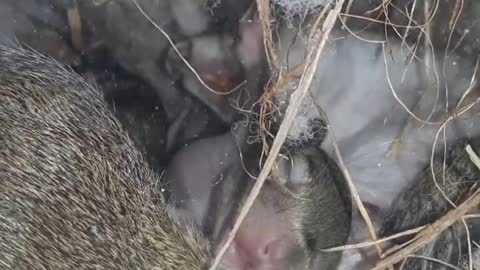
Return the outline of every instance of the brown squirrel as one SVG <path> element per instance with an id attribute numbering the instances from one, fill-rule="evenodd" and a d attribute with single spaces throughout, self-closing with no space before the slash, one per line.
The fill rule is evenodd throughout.
<path id="1" fill-rule="evenodd" d="M 169 211 L 156 185 L 159 179 L 150 169 L 109 109 L 98 91 L 78 76 L 51 59 L 23 49 L 9 49 L 1 46 L 0 51 L 0 176 L 0 221 L 0 263 L 4 269 L 202 269 L 208 262 L 210 256 L 208 243 L 194 227 L 181 227 Z"/>
<path id="2" fill-rule="evenodd" d="M 0 197 L 0 263 L 4 269 L 204 269 L 210 266 L 214 251 L 213 246 L 194 223 L 179 219 L 174 206 L 167 203 L 161 191 L 160 179 L 149 167 L 146 161 L 112 113 L 98 90 L 79 76 L 52 59 L 25 49 L 0 47 Z M 333 162 L 321 151 L 306 147 L 292 152 L 292 161 L 283 162 L 281 175 L 301 183 L 290 190 L 303 198 L 286 197 L 282 190 L 268 184 L 260 197 L 264 199 L 255 205 L 240 232 L 238 238 L 248 254 L 235 254 L 244 261 L 239 263 L 233 259 L 224 264 L 230 270 L 245 266 L 245 258 L 257 258 L 247 252 L 258 252 L 257 246 L 249 246 L 252 242 L 250 237 L 269 230 L 286 234 L 285 241 L 277 242 L 288 246 L 270 246 L 276 253 L 270 254 L 273 259 L 287 262 L 283 269 L 291 269 L 292 265 L 301 265 L 302 269 L 335 269 L 341 254 L 321 252 L 321 249 L 344 244 L 349 234 L 351 203 L 340 173 Z M 290 223 L 280 224 L 271 223 L 274 227 L 262 227 L 265 218 L 262 213 L 277 214 Z M 270 261 L 265 264 L 255 264 L 247 260 L 248 269 L 272 269 Z M 287 215 L 278 212 L 280 206 L 290 209 Z M 196 176 L 202 181 L 210 180 L 200 173 Z M 291 245 L 303 255 L 289 252 Z M 329 205 L 325 211 L 318 211 L 319 205 Z M 312 178 L 303 179 L 304 173 Z M 284 227 L 291 223 L 297 227 Z"/>

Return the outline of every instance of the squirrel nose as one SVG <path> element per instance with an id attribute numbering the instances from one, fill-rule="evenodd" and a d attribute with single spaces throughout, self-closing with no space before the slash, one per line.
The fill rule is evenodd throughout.
<path id="1" fill-rule="evenodd" d="M 275 239 L 268 242 L 264 245 L 260 247 L 257 254 L 257 258 L 261 261 L 265 263 L 271 264 L 275 264 L 275 262 L 279 260 L 283 260 L 287 255 L 288 249 L 288 242 L 282 239 Z"/>

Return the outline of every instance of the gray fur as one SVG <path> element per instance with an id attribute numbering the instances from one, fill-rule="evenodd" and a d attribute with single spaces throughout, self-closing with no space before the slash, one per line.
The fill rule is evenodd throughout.
<path id="1" fill-rule="evenodd" d="M 315 149 L 308 149 L 303 152 L 308 162 L 312 181 L 303 187 L 300 197 L 308 199 L 304 200 L 297 200 L 292 203 L 296 209 L 300 229 L 311 258 L 311 264 L 309 269 L 336 269 L 339 264 L 342 253 L 338 252 L 328 253 L 321 250 L 346 244 L 350 233 L 352 208 L 350 194 L 344 178 L 340 170 L 336 164 L 323 150 Z"/>
<path id="2" fill-rule="evenodd" d="M 249 243 L 248 255 L 242 257 L 244 264 L 237 262 L 235 255 L 237 251 L 233 247 L 224 258 L 228 269 L 244 269 L 250 262 L 254 265 L 252 269 L 335 269 L 341 257 L 342 252 L 326 253 L 321 250 L 345 244 L 350 233 L 351 215 L 351 200 L 345 179 L 333 160 L 322 150 L 315 146 L 321 143 L 322 137 L 292 145 L 287 144 L 283 155 L 279 156 L 269 179 L 265 184 L 236 237 L 239 243 Z M 261 144 L 246 144 L 246 139 L 250 134 L 249 126 L 238 124 L 238 128 L 219 136 L 199 140 L 187 146 L 176 154 L 164 175 L 165 180 L 173 194 L 173 200 L 182 218 L 193 221 L 204 228 L 206 235 L 216 243 L 220 242 L 232 225 L 231 212 L 236 213 L 240 205 L 236 202 L 242 202 L 255 182 L 258 174 L 258 155 L 261 151 Z M 286 241 L 290 255 L 262 261 L 255 252 L 271 239 L 281 239 Z M 229 264 L 230 260 L 237 263 Z"/>
<path id="3" fill-rule="evenodd" d="M 387 236 L 420 226 L 430 224 L 434 222 L 452 208 L 440 191 L 441 188 L 449 199 L 457 205 L 467 198 L 469 191 L 473 184 L 478 184 L 480 177 L 480 171 L 470 160 L 465 150 L 465 143 L 459 143 L 449 150 L 446 161 L 445 178 L 443 178 L 443 158 L 437 157 L 434 161 L 434 169 L 439 189 L 435 186 L 431 172 L 430 167 L 426 168 L 413 183 L 404 189 L 394 202 L 385 217 L 382 226 L 382 235 Z M 467 236 L 464 224 L 460 220 L 416 254 L 426 257 L 437 259 L 459 267 L 468 259 Z M 450 269 L 437 263 L 422 259 L 414 258 L 408 260 L 404 268 L 410 270 L 423 269 Z M 469 219 L 468 222 L 471 241 L 478 243 L 480 239 L 480 224 L 477 219 Z M 478 150 L 478 144 L 474 144 L 473 148 Z"/>
<path id="4" fill-rule="evenodd" d="M 0 47 L 0 264 L 3 269 L 200 269 L 206 264 L 209 257 L 208 245 L 195 229 L 180 227 L 168 212 L 162 196 L 156 190 L 157 178 L 108 109 L 99 92 L 77 75 L 65 69 L 55 61 L 30 51 Z"/>

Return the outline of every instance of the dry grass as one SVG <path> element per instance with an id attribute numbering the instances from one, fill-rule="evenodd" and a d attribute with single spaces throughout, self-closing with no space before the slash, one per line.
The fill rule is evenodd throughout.
<path id="1" fill-rule="evenodd" d="M 330 32 L 334 25 L 343 4 L 344 0 L 338 0 L 333 7 L 328 7 L 324 8 L 314 25 L 310 34 L 311 40 L 309 51 L 304 64 L 304 70 L 298 87 L 292 95 L 283 120 L 264 165 L 251 192 L 247 198 L 233 227 L 225 244 L 220 248 L 210 269 L 217 269 L 223 256 L 232 242 L 243 221 L 248 213 L 272 169 L 276 159 L 287 136 L 288 131 L 291 126 L 304 97 L 307 93 L 316 70 L 317 65 Z M 259 15 L 263 22 L 264 36 L 266 40 L 266 47 L 270 50 L 271 34 L 270 27 L 268 26 L 270 21 Z M 263 0 L 257 0 L 260 15 L 266 12 L 270 13 L 269 9 L 270 5 L 269 1 Z M 270 59 L 276 62 L 275 57 Z"/>
<path id="2" fill-rule="evenodd" d="M 462 204 L 442 217 L 432 224 L 428 226 L 423 230 L 417 234 L 413 241 L 401 249 L 381 260 L 377 264 L 372 270 L 382 270 L 392 266 L 404 260 L 411 255 L 434 240 L 441 233 L 460 220 L 473 208 L 480 204 L 480 195 L 478 190 L 477 192 Z"/>
<path id="3" fill-rule="evenodd" d="M 411 117 L 398 137 L 400 144 L 393 144 L 392 147 L 401 148 L 401 138 L 411 131 L 417 122 L 424 125 L 439 126 L 432 148 L 431 163 L 433 163 L 434 153 L 440 134 L 446 136 L 445 129 L 450 122 L 469 111 L 479 103 L 479 98 L 466 105 L 462 105 L 465 98 L 472 90 L 476 82 L 475 74 L 478 68 L 478 59 L 476 64 L 469 88 L 465 90 L 464 96 L 457 105 L 455 111 L 446 115 L 444 120 L 438 121 L 430 121 L 435 107 L 431 109 L 431 113 L 424 119 L 418 115 L 419 107 L 433 98 L 437 101 L 440 94 L 439 81 L 440 74 L 436 69 L 434 46 L 431 39 L 433 25 L 435 16 L 439 8 L 439 1 L 428 0 L 424 1 L 424 23 L 419 23 L 413 19 L 415 3 L 411 10 L 401 11 L 409 20 L 407 25 L 396 25 L 390 21 L 387 9 L 396 8 L 391 2 L 386 0 L 382 5 L 368 12 L 378 14 L 365 19 L 372 23 L 382 24 L 392 28 L 403 41 L 403 45 L 407 47 L 413 58 L 418 58 L 416 53 L 421 43 L 409 48 L 405 39 L 411 30 L 419 30 L 418 41 L 423 40 L 423 45 L 424 54 L 423 59 L 427 75 L 433 67 L 434 78 L 428 78 L 430 83 L 437 86 L 431 92 L 425 91 L 418 103 L 413 109 L 408 108 L 397 95 L 388 77 L 387 79 L 393 95 Z M 430 225 L 406 231 L 384 239 L 377 240 L 375 228 L 364 206 L 341 156 L 332 134 L 330 133 L 332 137 L 339 164 L 348 182 L 352 196 L 369 230 L 372 241 L 325 250 L 331 252 L 342 250 L 364 248 L 375 246 L 381 258 L 374 269 L 387 269 L 409 258 L 414 258 L 428 260 L 439 263 L 453 269 L 458 269 L 454 266 L 434 258 L 427 258 L 413 254 L 418 250 L 428 244 L 451 225 L 460 221 L 465 223 L 465 219 L 479 216 L 474 214 L 466 214 L 480 203 L 479 191 L 475 192 L 469 199 L 457 206 L 446 196 L 434 176 L 435 185 L 454 209 Z M 456 0 L 449 23 L 450 34 L 444 57 L 448 58 L 450 44 L 455 27 L 459 19 L 463 5 L 463 0 Z M 380 244 L 399 237 L 416 234 L 414 238 L 400 247 L 394 247 L 383 254 Z M 341 13 L 339 19 L 342 24 L 352 35 L 356 36 L 360 32 L 355 32 L 346 27 L 347 18 L 363 18 L 356 15 L 348 14 L 352 1 L 347 4 L 346 13 Z M 299 66 L 290 71 L 278 81 L 277 85 L 285 85 L 292 74 L 297 76 Z M 480 168 L 480 161 L 471 148 L 465 149 L 471 157 L 473 162 Z M 469 269 L 472 269 L 471 248 L 470 238 L 469 243 Z M 272 155 L 276 156 L 277 152 L 271 151 L 268 156 L 273 159 Z M 445 65 L 442 69 L 442 76 L 446 78 Z M 445 94 L 448 95 L 449 88 L 445 87 Z M 379 19 L 383 10 L 384 20 Z M 396 29 L 404 29 L 403 34 Z M 385 59 L 387 57 L 384 50 Z M 267 96 L 267 100 L 271 97 Z"/>
<path id="4" fill-rule="evenodd" d="M 78 8 L 77 4 L 75 4 L 71 9 L 70 7 L 67 11 L 67 15 L 68 23 L 70 29 L 71 35 L 71 40 L 73 47 L 79 51 L 83 51 L 83 47 L 82 26 L 81 17 Z"/>
<path id="5" fill-rule="evenodd" d="M 387 256 L 378 262 L 374 269 L 383 269 L 390 268 L 394 265 L 413 257 L 437 262 L 456 270 L 457 268 L 446 263 L 433 258 L 422 258 L 414 253 L 421 248 L 428 244 L 451 225 L 460 221 L 466 225 L 465 218 L 478 215 L 465 215 L 480 203 L 480 190 L 476 192 L 462 204 L 457 207 L 445 194 L 437 182 L 432 165 L 432 169 L 433 181 L 444 197 L 455 209 L 449 212 L 432 224 L 423 229 L 410 241 L 399 247 L 395 247 L 386 252 Z M 480 99 L 476 99 L 467 105 L 462 106 L 462 103 L 472 90 L 476 82 L 475 74 L 477 73 L 478 65 L 478 59 L 471 80 L 470 87 L 466 90 L 464 95 L 457 105 L 455 111 L 450 113 L 445 120 L 438 122 L 430 122 L 431 113 L 425 120 L 418 116 L 415 109 L 413 111 L 403 104 L 396 94 L 388 77 L 387 79 L 393 95 L 402 106 L 411 116 L 410 121 L 399 136 L 400 139 L 404 134 L 409 132 L 413 122 L 429 125 L 439 126 L 432 148 L 430 164 L 433 165 L 434 153 L 440 134 L 445 134 L 445 130 L 449 122 L 466 113 L 479 103 Z M 438 0 L 432 6 L 432 1 L 424 1 L 425 7 L 424 17 L 425 21 L 425 25 L 420 25 L 411 18 L 412 11 L 404 15 L 410 18 L 409 25 L 402 26 L 394 25 L 389 22 L 388 15 L 384 22 L 380 21 L 375 22 L 406 29 L 405 33 L 402 36 L 398 31 L 399 37 L 404 38 L 409 29 L 414 28 L 420 28 L 420 35 L 424 35 L 425 59 L 425 65 L 427 69 L 436 66 L 434 62 L 433 47 L 430 39 L 432 22 L 438 7 Z M 448 50 L 451 41 L 453 30 L 457 24 L 463 5 L 463 0 L 457 0 L 453 9 L 451 18 L 449 22 L 450 33 L 448 42 L 444 56 L 446 60 L 448 56 Z M 384 242 L 396 237 L 412 233 L 412 231 L 406 231 L 390 237 L 376 241 L 341 247 L 338 249 L 363 248 L 368 247 L 374 244 Z M 472 160 L 480 170 L 480 160 L 469 145 L 466 150 Z M 473 269 L 472 262 L 471 243 L 467 226 L 469 254 L 469 265 L 468 269 Z M 421 106 L 424 101 L 423 98 L 431 98 L 432 96 L 425 92 L 417 106 Z M 435 74 L 437 82 L 439 75 L 435 69 Z M 442 72 L 444 77 L 446 77 L 444 65 Z M 445 87 L 446 95 L 449 88 Z M 387 6 L 384 6 L 384 10 L 387 10 Z M 414 23 L 413 28 L 410 23 Z M 438 97 L 438 92 L 434 95 Z M 444 172 L 446 166 L 444 162 Z M 446 152 L 446 144 L 444 148 Z"/>
<path id="6" fill-rule="evenodd" d="M 319 13 L 311 32 L 307 56 L 304 63 L 283 74 L 279 71 L 280 67 L 273 40 L 271 3 L 267 0 L 257 0 L 257 7 L 262 26 L 265 51 L 272 74 L 274 74 L 260 101 L 259 122 L 264 149 L 263 156 L 265 160 L 262 170 L 252 190 L 244 204 L 226 242 L 218 252 L 211 269 L 216 269 L 232 241 L 270 173 L 304 96 L 307 94 L 323 49 L 337 18 L 351 35 L 360 37 L 361 30 L 356 32 L 346 27 L 349 19 L 361 19 L 372 25 L 379 25 L 390 28 L 403 41 L 402 45 L 411 53 L 410 61 L 418 60 L 417 51 L 423 45 L 424 54 L 425 74 L 429 73 L 431 68 L 434 68 L 434 78 L 428 78 L 432 84 L 438 85 L 440 75 L 436 68 L 435 58 L 432 41 L 432 28 L 439 6 L 440 0 L 423 0 L 424 8 L 423 22 L 419 22 L 414 19 L 415 8 L 419 6 L 416 0 L 409 11 L 396 7 L 393 0 L 384 0 L 381 5 L 366 12 L 366 17 L 349 13 L 354 0 L 349 0 L 345 12 L 340 13 L 345 0 L 336 0 L 332 5 L 325 8 Z M 457 206 L 444 194 L 434 175 L 435 184 L 441 191 L 445 198 L 454 208 L 432 224 L 403 232 L 384 239 L 378 239 L 375 227 L 361 199 L 336 143 L 333 134 L 329 132 L 332 139 L 339 164 L 346 179 L 354 201 L 370 233 L 371 241 L 367 242 L 339 247 L 326 250 L 330 252 L 375 246 L 380 259 L 373 269 L 385 269 L 413 257 L 419 259 L 436 261 L 454 269 L 458 268 L 432 258 L 425 258 L 414 253 L 429 243 L 454 223 L 471 218 L 479 218 L 476 214 L 466 214 L 480 203 L 480 191 L 474 192 L 472 196 Z M 419 115 L 418 110 L 427 100 L 438 99 L 440 92 L 439 87 L 426 91 L 414 109 L 410 108 L 403 103 L 390 82 L 386 59 L 387 80 L 393 95 L 411 117 L 398 136 L 398 143 L 392 144 L 391 155 L 393 159 L 402 146 L 401 139 L 412 130 L 414 124 L 430 125 L 439 127 L 433 144 L 430 162 L 433 164 L 435 148 L 441 134 L 445 135 L 446 125 L 457 117 L 467 112 L 480 102 L 480 98 L 468 104 L 461 106 L 464 98 L 457 105 L 456 110 L 441 121 L 434 121 L 430 119 L 434 110 L 425 118 Z M 272 112 L 276 110 L 274 100 L 280 89 L 284 89 L 291 79 L 300 76 L 298 87 L 292 95 L 283 120 L 271 146 L 267 142 L 266 136 L 274 137 L 268 133 Z M 450 36 L 444 54 L 445 59 L 449 57 L 451 40 L 464 6 L 463 0 L 456 0 L 449 21 Z M 413 239 L 403 245 L 394 247 L 384 253 L 380 244 L 405 235 L 416 235 Z M 239 88 L 238 86 L 228 92 L 216 91 L 207 86 L 196 72 L 180 54 L 165 32 L 152 22 L 166 37 L 185 63 L 205 86 L 213 92 L 225 95 Z M 389 10 L 394 10 L 408 18 L 408 23 L 404 25 L 394 24 L 390 18 Z M 418 32 L 417 41 L 411 47 L 405 40 L 414 31 Z M 466 148 L 468 153 L 479 168 L 480 160 L 471 148 Z M 465 98 L 472 90 L 477 78 L 472 76 L 471 87 L 465 91 Z M 142 12 L 148 18 L 136 1 L 132 0 Z M 446 76 L 445 65 L 442 69 L 442 76 Z M 449 90 L 446 86 L 444 94 L 448 95 Z M 471 258 L 468 266 L 472 268 Z M 372 41 L 385 43 L 387 41 Z M 383 50 L 385 60 L 387 55 Z M 475 71 L 478 67 L 478 60 Z"/>
<path id="7" fill-rule="evenodd" d="M 425 74 L 429 73 L 430 69 L 434 68 L 434 77 L 429 79 L 431 84 L 438 86 L 430 92 L 426 91 L 413 109 L 408 108 L 397 95 L 389 78 L 387 78 L 392 94 L 408 113 L 411 117 L 398 137 L 400 143 L 392 145 L 396 150 L 402 147 L 401 138 L 410 132 L 416 123 L 435 126 L 439 126 L 432 149 L 431 162 L 433 162 L 433 154 L 440 134 L 445 134 L 445 130 L 448 123 L 473 108 L 480 100 L 475 100 L 467 105 L 460 106 L 464 99 L 458 103 L 455 111 L 446 116 L 444 120 L 438 121 L 431 121 L 434 109 L 425 119 L 418 115 L 419 108 L 427 101 L 433 98 L 437 100 L 440 94 L 439 81 L 440 74 L 436 69 L 434 46 L 431 39 L 432 31 L 432 25 L 439 6 L 439 0 L 424 0 L 424 18 L 423 23 L 415 21 L 413 17 L 415 4 L 411 10 L 399 10 L 409 19 L 407 25 L 399 25 L 391 22 L 387 10 L 394 8 L 399 9 L 391 1 L 385 0 L 380 6 L 367 12 L 376 16 L 363 17 L 356 15 L 348 14 L 352 1 L 348 2 L 345 14 L 339 11 L 343 1 L 337 1 L 323 22 L 322 28 L 314 27 L 311 36 L 315 37 L 310 45 L 305 63 L 295 67 L 284 74 L 277 73 L 261 99 L 260 126 L 265 133 L 263 138 L 266 160 L 262 171 L 251 193 L 243 207 L 228 241 L 218 254 L 216 260 L 217 264 L 231 242 L 242 221 L 256 198 L 278 155 L 292 121 L 303 98 L 308 91 L 309 85 L 326 40 L 337 16 L 349 33 L 360 38 L 359 31 L 355 32 L 349 29 L 346 24 L 348 18 L 361 18 L 373 24 L 380 24 L 390 27 L 403 40 L 403 44 L 412 56 L 410 61 L 420 60 L 417 56 L 417 50 L 423 45 L 424 54 Z M 469 218 L 478 217 L 474 214 L 466 215 L 469 211 L 480 203 L 480 195 L 478 190 L 469 199 L 457 206 L 444 194 L 445 200 L 449 201 L 455 208 L 432 224 L 410 230 L 382 239 L 378 239 L 375 227 L 371 218 L 365 208 L 349 172 L 343 161 L 342 157 L 334 138 L 334 134 L 330 133 L 339 165 L 343 172 L 347 181 L 354 201 L 370 233 L 371 241 L 324 250 L 330 252 L 375 246 L 380 259 L 373 269 L 393 269 L 394 265 L 405 261 L 409 258 L 423 259 L 439 263 L 453 269 L 458 269 L 453 266 L 434 258 L 426 258 L 414 253 L 428 244 L 451 225 Z M 284 119 L 272 145 L 268 145 L 265 136 L 272 136 L 268 132 L 270 112 L 275 109 L 272 101 L 280 89 L 285 89 L 290 80 L 301 75 L 300 84 L 291 99 Z M 264 42 L 272 73 L 278 70 L 278 59 L 272 39 L 270 4 L 266 1 L 257 0 L 258 8 L 263 24 Z M 407 235 L 416 235 L 413 239 L 402 245 L 394 247 L 384 253 L 380 244 Z M 462 9 L 463 0 L 456 0 L 449 26 L 452 34 Z M 406 41 L 407 35 L 413 30 L 418 30 L 417 42 L 411 48 Z M 476 79 L 473 74 L 470 87 L 466 90 L 464 96 L 468 95 L 473 88 Z M 480 163 L 478 159 L 471 149 L 466 149 L 474 162 Z M 452 35 L 450 34 L 449 41 L 444 57 L 448 58 L 448 49 Z M 439 185 L 434 177 L 435 185 L 441 190 Z M 446 76 L 444 66 L 441 75 Z M 469 266 L 471 270 L 472 263 L 470 258 Z M 366 41 L 370 42 L 385 42 L 383 41 Z M 403 28 L 403 33 L 398 30 Z M 423 39 L 423 44 L 418 42 Z M 392 158 L 396 157 L 394 152 Z M 478 60 L 475 71 L 478 67 Z"/>

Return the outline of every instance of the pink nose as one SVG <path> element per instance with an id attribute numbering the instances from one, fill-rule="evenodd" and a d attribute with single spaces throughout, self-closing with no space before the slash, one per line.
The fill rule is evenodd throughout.
<path id="1" fill-rule="evenodd" d="M 223 259 L 225 269 L 232 270 L 274 270 L 285 269 L 285 260 L 287 256 L 289 245 L 288 240 L 284 239 L 275 239 L 261 243 L 257 242 L 257 247 L 255 248 L 236 241 L 232 245 L 226 255 Z"/>
<path id="2" fill-rule="evenodd" d="M 287 255 L 288 245 L 287 241 L 282 239 L 274 239 L 263 246 L 259 247 L 258 254 L 257 253 L 258 260 L 264 263 L 270 264 L 274 264 L 279 261 L 284 259 Z"/>

